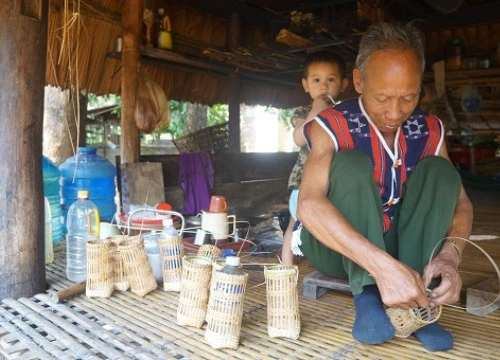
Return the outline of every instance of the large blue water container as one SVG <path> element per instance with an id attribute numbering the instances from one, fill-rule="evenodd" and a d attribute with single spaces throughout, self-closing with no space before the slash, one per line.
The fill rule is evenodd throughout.
<path id="1" fill-rule="evenodd" d="M 63 231 L 61 221 L 61 209 L 59 189 L 59 185 L 60 173 L 58 167 L 50 160 L 43 155 L 42 159 L 43 181 L 44 195 L 49 201 L 52 223 L 52 237 L 54 245 L 58 245 L 63 237 Z"/>
<path id="2" fill-rule="evenodd" d="M 77 200 L 78 190 L 87 190 L 90 199 L 98 208 L 101 221 L 107 221 L 111 222 L 116 212 L 115 197 L 116 190 L 115 186 L 116 172 L 116 167 L 106 159 L 97 155 L 95 148 L 79 147 L 77 155 L 69 158 L 63 163 L 59 167 L 61 175 L 60 180 L 60 190 L 62 209 L 62 213 L 65 226 L 68 209 Z"/>

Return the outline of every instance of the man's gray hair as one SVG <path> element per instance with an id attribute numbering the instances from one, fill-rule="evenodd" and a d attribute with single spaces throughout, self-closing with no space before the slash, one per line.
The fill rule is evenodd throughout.
<path id="1" fill-rule="evenodd" d="M 405 49 L 413 49 L 421 65 L 422 74 L 425 68 L 425 57 L 424 53 L 425 49 L 423 33 L 411 22 L 404 24 L 394 24 L 383 22 L 372 24 L 361 38 L 359 46 L 359 51 L 356 60 L 356 66 L 360 73 L 362 79 L 364 79 L 366 74 L 366 69 L 367 63 L 372 54 L 378 51 Z"/>

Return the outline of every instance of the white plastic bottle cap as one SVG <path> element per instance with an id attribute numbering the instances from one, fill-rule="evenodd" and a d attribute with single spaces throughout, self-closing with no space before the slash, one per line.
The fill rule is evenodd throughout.
<path id="1" fill-rule="evenodd" d="M 170 218 L 165 218 L 167 219 L 163 219 L 162 222 L 163 227 L 168 227 L 173 226 L 173 220 Z"/>
<path id="2" fill-rule="evenodd" d="M 239 266 L 240 264 L 240 258 L 236 256 L 227 256 L 226 259 L 226 265 L 233 266 Z"/>
<path id="3" fill-rule="evenodd" d="M 88 197 L 88 191 L 86 190 L 79 190 L 77 194 L 78 199 L 87 199 Z"/>

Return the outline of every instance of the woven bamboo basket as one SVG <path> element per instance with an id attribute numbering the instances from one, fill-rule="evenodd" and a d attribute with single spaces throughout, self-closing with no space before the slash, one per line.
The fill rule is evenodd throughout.
<path id="1" fill-rule="evenodd" d="M 111 240 L 113 249 L 112 254 L 113 258 L 114 286 L 116 290 L 125 291 L 130 287 L 130 285 L 125 272 L 125 269 L 122 257 L 121 258 L 118 244 L 123 241 L 142 241 L 142 236 L 140 235 L 133 236 L 121 235 L 116 235 L 107 238 Z"/>
<path id="2" fill-rule="evenodd" d="M 131 291 L 140 296 L 144 296 L 151 291 L 157 288 L 157 283 L 155 279 L 142 241 L 131 241 L 129 240 L 120 242 L 118 246 L 120 255 L 123 261 L 126 276 L 130 284 Z"/>
<path id="3" fill-rule="evenodd" d="M 217 246 L 209 244 L 206 244 L 199 247 L 198 252 L 198 256 L 204 256 L 208 258 L 212 261 L 222 256 L 222 252 Z"/>
<path id="4" fill-rule="evenodd" d="M 391 322 L 395 329 L 395 336 L 399 338 L 407 338 L 416 331 L 424 326 L 432 323 L 438 320 L 441 315 L 442 310 L 442 306 L 431 308 L 417 308 L 411 309 L 389 308 L 385 310 Z"/>
<path id="5" fill-rule="evenodd" d="M 239 344 L 242 320 L 244 300 L 244 295 L 248 277 L 246 273 L 244 275 L 228 274 L 218 271 L 214 275 L 214 283 L 210 295 L 207 314 L 207 325 L 205 333 L 205 339 L 210 346 L 215 349 L 226 348 L 236 349 Z"/>
<path id="6" fill-rule="evenodd" d="M 283 337 L 287 338 L 298 339 L 301 327 L 297 286 L 298 276 L 298 266 L 288 266 L 278 265 L 276 266 L 269 266 L 265 268 L 264 273 L 266 284 L 268 331 L 269 337 Z"/>
<path id="7" fill-rule="evenodd" d="M 174 291 L 179 292 L 181 288 L 182 278 L 182 259 L 184 255 L 184 249 L 182 236 L 178 236 L 170 239 L 162 238 L 158 239 L 160 249 L 163 278 L 163 287 L 164 291 Z"/>
<path id="8" fill-rule="evenodd" d="M 223 258 L 219 258 L 212 261 L 212 272 L 210 284 L 210 290 L 211 292 L 215 281 L 215 277 L 216 271 L 221 270 L 226 264 L 226 260 Z"/>
<path id="9" fill-rule="evenodd" d="M 182 270 L 182 281 L 177 312 L 177 324 L 191 326 L 199 328 L 203 325 L 206 316 L 210 281 L 212 268 L 210 260 L 204 257 L 189 255 L 191 256 L 184 256 L 182 260 L 183 265 Z"/>
<path id="10" fill-rule="evenodd" d="M 107 298 L 112 294 L 114 287 L 113 264 L 112 250 L 113 250 L 111 241 L 107 240 L 92 240 L 87 242 L 86 246 L 87 250 L 87 268 L 86 291 L 86 295 L 89 297 L 102 297 Z"/>

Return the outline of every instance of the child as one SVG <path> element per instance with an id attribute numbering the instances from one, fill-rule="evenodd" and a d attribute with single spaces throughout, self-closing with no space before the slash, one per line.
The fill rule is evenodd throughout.
<path id="1" fill-rule="evenodd" d="M 307 57 L 305 62 L 302 83 L 304 90 L 309 93 L 312 99 L 312 105 L 308 107 L 302 107 L 297 109 L 292 118 L 292 124 L 294 127 L 294 141 L 300 148 L 299 156 L 289 178 L 289 190 L 291 191 L 289 203 L 290 215 L 291 213 L 290 221 L 283 238 L 282 255 L 282 261 L 284 265 L 293 265 L 293 254 L 291 248 L 293 227 L 296 221 L 298 191 L 302 176 L 305 161 L 309 152 L 306 146 L 306 142 L 302 132 L 303 126 L 310 121 L 321 111 L 330 106 L 335 105 L 335 100 L 341 92 L 345 90 L 348 84 L 346 76 L 346 63 L 341 57 L 334 53 L 326 51 L 313 52 Z"/>

